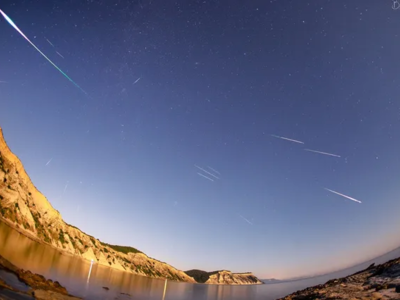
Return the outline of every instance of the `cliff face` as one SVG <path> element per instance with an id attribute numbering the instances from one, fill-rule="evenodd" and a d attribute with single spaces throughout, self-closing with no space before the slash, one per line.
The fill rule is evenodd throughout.
<path id="1" fill-rule="evenodd" d="M 75 227 L 64 222 L 59 212 L 55 210 L 45 196 L 38 191 L 31 181 L 18 157 L 12 153 L 6 143 L 0 127 L 0 220 L 4 221 L 24 234 L 40 242 L 48 244 L 55 248 L 67 253 L 89 260 L 93 260 L 99 264 L 140 275 L 152 277 L 193 283 L 197 282 L 209 284 L 230 284 L 234 285 L 249 284 L 263 284 L 260 280 L 250 273 L 233 273 L 229 271 L 222 271 L 208 272 L 197 270 L 183 272 L 167 264 L 152 258 L 132 247 L 117 246 L 104 243 Z"/>
<path id="2" fill-rule="evenodd" d="M 0 127 L 0 220 L 4 221 L 17 229 L 26 235 L 60 250 L 88 260 L 93 260 L 99 264 L 141 275 L 157 278 L 166 278 L 172 280 L 187 282 L 195 282 L 195 280 L 183 272 L 167 264 L 151 258 L 132 247 L 122 247 L 105 244 L 75 227 L 64 222 L 59 212 L 53 208 L 44 195 L 40 193 L 32 183 L 21 162 L 11 151 L 5 141 Z"/>
<path id="3" fill-rule="evenodd" d="M 191 270 L 184 272 L 188 275 L 194 278 L 198 283 L 215 284 L 239 285 L 258 284 L 264 284 L 258 278 L 251 273 L 233 273 L 229 271 L 224 270 L 220 271 L 209 272 L 198 270 Z"/>
<path id="4" fill-rule="evenodd" d="M 208 284 L 223 284 L 236 285 L 257 284 L 264 284 L 260 280 L 251 273 L 233 273 L 229 271 L 220 271 L 210 276 L 210 278 L 205 282 Z"/>

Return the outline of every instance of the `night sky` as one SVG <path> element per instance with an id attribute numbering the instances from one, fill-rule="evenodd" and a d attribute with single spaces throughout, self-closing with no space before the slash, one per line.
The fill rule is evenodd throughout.
<path id="1" fill-rule="evenodd" d="M 237 272 L 252 271 L 261 278 L 280 278 L 329 272 L 360 262 L 398 246 L 400 175 L 400 11 L 393 10 L 391 0 L 336 1 L 237 1 L 142 0 L 54 1 L 2 1 L 0 8 L 38 48 L 77 84 L 70 81 L 53 66 L 1 16 L 0 21 L 0 122 L 9 145 L 22 161 L 33 182 L 68 222 L 107 243 L 135 246 L 149 255 L 183 270 L 195 268 L 207 270 L 228 269 Z M 325 189 L 347 195 L 363 203 L 359 203 Z M 308 151 L 304 148 L 329 153 L 335 156 Z M 293 139 L 302 143 L 277 138 L 272 135 Z"/>

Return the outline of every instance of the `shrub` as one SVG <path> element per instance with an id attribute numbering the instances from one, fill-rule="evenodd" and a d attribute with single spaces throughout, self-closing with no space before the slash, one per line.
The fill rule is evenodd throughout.
<path id="1" fill-rule="evenodd" d="M 126 254 L 131 253 L 142 253 L 142 252 L 135 248 L 127 246 L 124 246 L 112 245 L 105 243 L 102 242 L 101 244 L 104 246 L 107 246 L 118 252 L 121 252 Z"/>
<path id="2" fill-rule="evenodd" d="M 39 229 L 40 225 L 40 223 L 36 214 L 32 213 L 32 216 L 35 222 L 35 228 Z"/>
<path id="3" fill-rule="evenodd" d="M 122 260 L 129 264 L 130 264 L 130 261 L 124 257 L 120 259 L 122 259 Z"/>
<path id="4" fill-rule="evenodd" d="M 59 239 L 62 244 L 66 243 L 65 242 L 64 234 L 62 230 L 60 229 L 59 235 Z"/>
<path id="5" fill-rule="evenodd" d="M 73 238 L 71 238 L 70 241 L 74 249 L 75 248 L 76 248 L 75 242 Z"/>

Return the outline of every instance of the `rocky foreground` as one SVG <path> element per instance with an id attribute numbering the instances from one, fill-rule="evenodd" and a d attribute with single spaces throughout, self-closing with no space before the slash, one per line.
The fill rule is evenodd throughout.
<path id="1" fill-rule="evenodd" d="M 74 300 L 81 299 L 68 294 L 67 290 L 56 281 L 46 280 L 43 276 L 18 268 L 1 256 L 0 257 L 0 271 L 4 272 L 3 275 L 7 274 L 11 274 L 16 276 L 20 284 L 13 284 L 2 279 L 1 272 L 0 275 L 0 300 L 17 299 L 25 299 L 48 300 L 52 299 L 63 300 Z"/>
<path id="2" fill-rule="evenodd" d="M 312 287 L 299 291 L 280 299 L 281 300 L 336 299 L 347 299 L 351 300 L 360 299 L 400 299 L 400 258 L 398 258 L 377 266 L 373 264 L 364 270 L 343 278 L 331 280 L 323 284 Z"/>

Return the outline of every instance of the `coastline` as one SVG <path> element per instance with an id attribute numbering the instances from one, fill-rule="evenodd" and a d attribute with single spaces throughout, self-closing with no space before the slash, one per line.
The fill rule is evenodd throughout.
<path id="1" fill-rule="evenodd" d="M 55 209 L 44 195 L 33 184 L 20 159 L 11 151 L 6 142 L 1 127 L 0 130 L 0 174 L 3 178 L 0 183 L 0 221 L 26 238 L 45 246 L 51 246 L 56 252 L 69 257 L 78 258 L 83 262 L 95 263 L 109 268 L 144 277 L 164 280 L 166 279 L 178 282 L 198 283 L 193 277 L 167 263 L 148 256 L 139 250 L 130 246 L 112 245 L 105 243 L 63 220 L 59 211 Z M 254 274 L 244 275 L 240 273 L 215 272 L 217 276 L 205 284 L 219 285 L 223 284 L 230 285 L 242 285 L 263 284 Z"/>
<path id="2" fill-rule="evenodd" d="M 0 271 L 2 271 L 4 279 L 0 277 L 0 299 L 5 299 L 28 300 L 34 299 L 39 300 L 51 300 L 55 299 L 60 300 L 77 300 L 82 299 L 72 295 L 57 281 L 52 281 L 51 279 L 47 279 L 41 275 L 32 273 L 31 271 L 19 268 L 0 255 Z M 11 279 L 6 275 L 16 276 L 17 282 Z"/>
<path id="3" fill-rule="evenodd" d="M 17 226 L 8 220 L 0 216 L 0 222 L 1 222 L 13 230 L 17 231 L 18 233 L 31 240 L 45 246 L 49 247 L 54 250 L 63 255 L 74 258 L 74 259 L 78 259 L 83 262 L 90 264 L 92 260 L 86 259 L 87 258 L 81 256 L 75 255 L 67 251 L 63 250 L 60 249 L 51 244 L 45 242 L 41 240 L 35 236 L 28 233 L 21 229 Z M 157 280 L 165 280 L 165 278 L 156 278 L 127 271 L 116 268 L 110 265 L 111 266 L 104 265 L 104 267 L 106 267 L 122 272 L 137 276 L 154 279 Z M 177 283 L 186 283 L 188 282 L 174 281 Z"/>
<path id="4" fill-rule="evenodd" d="M 22 229 L 18 226 L 7 219 L 1 216 L 0 217 L 0 222 L 4 224 L 11 229 L 17 232 L 32 241 L 51 248 L 52 249 L 63 255 L 74 258 L 74 259 L 78 259 L 83 262 L 90 264 L 91 260 L 81 256 L 72 254 L 68 251 L 63 250 L 51 244 L 45 242 L 41 240 L 29 232 Z M 259 283 L 237 284 L 230 284 L 220 283 L 222 284 L 214 283 L 188 282 L 178 281 L 173 281 L 176 283 L 187 283 L 199 285 L 220 286 L 256 286 L 266 284 L 263 282 Z M 165 278 L 156 278 L 127 271 L 116 268 L 111 265 L 105 267 L 116 270 L 133 275 L 158 280 L 165 280 Z M 235 274 L 237 273 L 232 273 Z"/>
<path id="5" fill-rule="evenodd" d="M 400 299 L 400 257 L 390 260 L 382 264 L 376 265 L 374 263 L 365 269 L 344 277 L 330 280 L 323 284 L 313 286 L 297 291 L 277 300 L 285 300 L 338 299 L 349 299 L 353 300 L 360 299 Z"/>
<path id="6" fill-rule="evenodd" d="M 90 260 L 83 258 L 85 257 L 75 255 L 67 251 L 63 250 L 60 249 L 51 244 L 45 242 L 41 240 L 32 234 L 31 234 L 27 231 L 25 231 L 20 228 L 7 219 L 4 219 L 6 218 L 0 216 L 0 222 L 4 223 L 6 225 L 10 228 L 16 231 L 25 237 L 29 239 L 42 245 L 48 246 L 49 247 L 63 255 L 80 259 L 81 260 L 90 263 Z"/>

